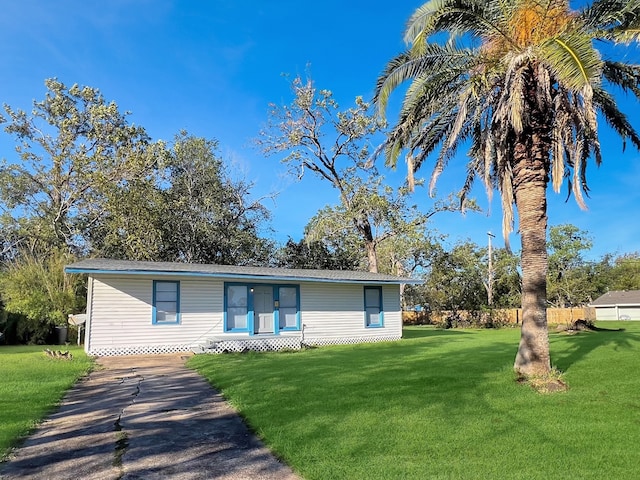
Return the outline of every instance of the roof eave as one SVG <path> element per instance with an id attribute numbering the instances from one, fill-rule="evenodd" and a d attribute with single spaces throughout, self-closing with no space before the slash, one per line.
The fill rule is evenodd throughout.
<path id="1" fill-rule="evenodd" d="M 200 277 L 254 280 L 281 281 L 298 281 L 328 283 L 385 284 L 422 284 L 423 280 L 411 279 L 353 279 L 343 279 L 316 277 L 307 277 L 295 275 L 264 275 L 233 273 L 215 272 L 201 272 L 193 271 L 189 272 L 181 271 L 147 270 L 131 269 L 123 270 L 64 267 L 65 273 L 76 274 L 101 275 L 143 275 L 166 276 L 177 276 Z"/>
<path id="2" fill-rule="evenodd" d="M 605 304 L 590 304 L 589 306 L 593 308 L 604 307 L 608 308 L 615 307 L 640 307 L 640 302 L 636 302 L 634 303 L 627 303 Z"/>

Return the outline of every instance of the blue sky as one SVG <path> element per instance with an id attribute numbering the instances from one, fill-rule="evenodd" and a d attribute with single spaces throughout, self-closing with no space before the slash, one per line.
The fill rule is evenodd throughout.
<path id="1" fill-rule="evenodd" d="M 0 102 L 27 110 L 45 95 L 44 78 L 56 77 L 69 86 L 75 83 L 99 88 L 107 100 L 114 100 L 122 111 L 130 111 L 129 121 L 144 126 L 154 139 L 171 140 L 182 128 L 195 135 L 219 140 L 221 155 L 234 174 L 255 182 L 254 195 L 258 197 L 278 192 L 275 202 L 267 201 L 277 240 L 300 239 L 307 221 L 324 205 L 338 203 L 336 194 L 311 175 L 298 182 L 286 176 L 286 169 L 275 156 L 266 158 L 250 144 L 266 121 L 269 103 L 287 104 L 291 99 L 289 85 L 282 74 L 305 75 L 308 71 L 318 87 L 332 90 L 341 107 L 348 108 L 358 94 L 369 100 L 377 77 L 389 59 L 404 48 L 402 34 L 406 20 L 421 1 L 386 2 L 377 8 L 375 2 L 359 0 L 306 3 L 288 0 L 274 2 L 221 0 L 200 1 L 140 0 L 71 0 L 51 1 L 22 0 L 4 3 L 0 21 Z M 565 204 L 566 192 L 549 195 L 549 225 L 571 223 L 589 232 L 594 239 L 593 259 L 605 253 L 640 252 L 640 223 L 636 217 L 640 200 L 640 154 L 629 147 L 623 155 L 621 142 L 603 126 L 601 136 L 605 162 L 598 170 L 592 164 L 588 170 L 591 197 L 587 200 L 589 211 L 580 211 L 572 198 Z M 482 187 L 474 193 L 485 213 L 449 213 L 435 215 L 429 227 L 447 235 L 449 244 L 466 238 L 485 246 L 488 230 L 498 235 L 493 245 L 502 246 L 500 205 L 497 196 L 489 203 Z M 462 186 L 465 159 L 462 151 L 439 180 L 437 193 L 443 196 Z M 640 106 L 631 99 L 620 99 L 636 128 L 640 128 Z M 14 162 L 12 144 L 4 134 L 0 139 L 0 157 Z M 424 190 L 417 190 L 415 201 L 426 210 L 433 204 Z M 381 170 L 394 183 L 404 174 L 402 164 L 397 173 Z M 627 61 L 640 61 L 636 50 L 629 50 Z M 518 251 L 519 238 L 512 233 L 511 244 Z M 418 176 L 429 177 L 430 171 L 425 166 Z"/>

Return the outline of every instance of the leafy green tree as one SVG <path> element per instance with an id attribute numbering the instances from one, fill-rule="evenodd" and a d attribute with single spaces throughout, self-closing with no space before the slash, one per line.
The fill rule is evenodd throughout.
<path id="1" fill-rule="evenodd" d="M 339 246 L 333 247 L 321 241 L 308 242 L 304 239 L 297 242 L 289 238 L 285 245 L 277 252 L 276 259 L 276 266 L 280 267 L 300 269 L 341 270 L 355 270 L 359 262 L 359 256 L 355 256 Z"/>
<path id="2" fill-rule="evenodd" d="M 494 272 L 493 297 L 493 307 L 502 308 L 518 308 L 521 304 L 521 279 L 519 258 L 506 248 L 500 248 L 493 251 L 494 258 L 493 263 Z"/>
<path id="3" fill-rule="evenodd" d="M 268 265 L 273 249 L 272 243 L 260 234 L 266 230 L 270 214 L 262 202 L 251 198 L 252 184 L 231 178 L 218 154 L 216 141 L 190 135 L 184 131 L 176 135 L 173 143 L 164 149 L 152 174 L 113 188 L 108 194 L 108 202 L 102 223 L 94 227 L 91 236 L 93 250 L 112 258 L 243 265 L 250 264 Z"/>
<path id="4" fill-rule="evenodd" d="M 425 281 L 424 285 L 408 286 L 405 290 L 405 301 L 407 305 L 428 305 L 430 309 L 438 311 L 445 310 L 466 310 L 477 311 L 488 307 L 487 287 L 488 265 L 488 253 L 486 248 L 482 248 L 470 240 L 459 242 L 449 251 L 443 247 L 443 236 L 428 239 L 420 248 L 414 248 L 413 272 L 420 274 Z M 493 249 L 494 294 L 492 307 L 501 308 L 513 308 L 519 305 L 520 297 L 520 279 L 518 258 L 505 248 Z"/>
<path id="5" fill-rule="evenodd" d="M 76 275 L 65 275 L 64 266 L 73 262 L 74 258 L 70 254 L 60 250 L 54 250 L 45 256 L 34 256 L 29 252 L 24 252 L 8 265 L 5 271 L 0 274 L 0 289 L 2 302 L 7 312 L 21 315 L 17 330 L 18 337 L 31 343 L 44 344 L 50 335 L 54 326 L 66 326 L 68 314 L 78 312 L 83 306 L 82 291 L 84 282 Z"/>
<path id="6" fill-rule="evenodd" d="M 640 289 L 640 254 L 636 252 L 626 254 L 616 257 L 609 272 L 609 282 L 607 286 L 609 290 L 636 290 Z"/>
<path id="7" fill-rule="evenodd" d="M 640 149 L 640 138 L 606 88 L 613 85 L 639 98 L 640 66 L 603 58 L 595 46 L 604 46 L 608 56 L 620 55 L 623 51 L 608 46 L 638 40 L 640 4 L 634 0 L 599 0 L 578 10 L 571 9 L 568 0 L 431 0 L 419 7 L 409 20 L 404 37 L 410 48 L 391 60 L 378 80 L 374 101 L 382 113 L 386 108 L 390 94 L 406 81 L 410 81 L 397 121 L 384 145 L 388 165 L 395 165 L 400 154 L 406 149 L 410 175 L 420 168 L 431 153 L 439 150 L 430 184 L 431 190 L 438 177 L 460 146 L 469 146 L 468 174 L 463 189 L 463 200 L 477 177 L 481 178 L 489 191 L 496 186 L 501 194 L 503 213 L 503 232 L 506 240 L 513 227 L 515 203 L 518 216 L 521 245 L 523 323 L 521 338 L 513 369 L 523 375 L 547 374 L 551 368 L 546 313 L 547 254 L 546 250 L 547 208 L 546 191 L 550 180 L 557 193 L 566 178 L 579 205 L 584 206 L 582 191 L 586 189 L 586 164 L 592 156 L 599 165 L 601 158 L 597 119 L 598 112 L 621 137 Z"/>
<path id="8" fill-rule="evenodd" d="M 431 264 L 427 272 L 424 287 L 424 298 L 432 310 L 479 310 L 488 303 L 483 280 L 485 273 L 484 251 L 471 241 L 457 243 L 449 252 L 440 247 L 432 255 Z"/>
<path id="9" fill-rule="evenodd" d="M 359 189 L 359 198 L 353 198 L 352 205 L 358 202 L 362 211 L 368 211 L 369 233 L 375 251 L 376 271 L 401 276 L 409 275 L 418 266 L 412 262 L 420 256 L 419 251 L 429 240 L 429 233 L 425 226 L 429 218 L 438 211 L 450 208 L 451 203 L 440 202 L 436 203 L 436 209 L 426 213 L 420 213 L 416 205 L 410 205 L 405 194 L 395 195 L 391 188 L 382 186 L 383 178 L 373 179 L 368 187 Z M 361 254 L 368 251 L 367 243 L 361 233 L 353 223 L 351 214 L 343 204 L 332 206 L 326 206 L 315 214 L 305 228 L 305 237 L 310 241 L 321 241 L 333 245 L 340 245 L 343 250 L 351 252 L 354 257 L 360 257 L 359 268 L 371 270 L 371 256 Z"/>
<path id="10" fill-rule="evenodd" d="M 97 222 L 87 231 L 88 249 L 91 255 L 108 258 L 134 260 L 153 261 L 168 260 L 165 254 L 166 213 L 169 209 L 159 186 L 160 174 L 155 172 L 154 175 L 133 180 L 105 192 L 106 201 L 105 212 L 101 220 Z"/>
<path id="11" fill-rule="evenodd" d="M 395 236 L 391 238 L 380 246 L 379 250 L 380 262 L 380 271 L 384 273 L 400 276 L 419 276 L 424 270 L 430 266 L 433 259 L 434 252 L 439 251 L 440 243 L 445 240 L 445 236 L 438 233 L 433 229 L 429 230 L 411 229 L 411 230 Z"/>
<path id="12" fill-rule="evenodd" d="M 547 284 L 548 288 L 548 300 L 551 305 L 560 308 L 578 306 L 589 302 L 593 293 L 590 272 L 591 268 L 583 257 L 583 252 L 588 252 L 593 244 L 588 232 L 581 230 L 573 225 L 566 224 L 550 227 L 547 247 L 549 256 L 548 260 L 549 264 Z"/>
<path id="13" fill-rule="evenodd" d="M 378 248 L 383 242 L 405 231 L 412 229 L 423 229 L 427 217 L 407 204 L 406 189 L 393 189 L 383 184 L 383 179 L 370 163 L 371 152 L 370 145 L 375 135 L 380 133 L 383 126 L 370 111 L 370 105 L 357 96 L 354 107 L 344 110 L 340 109 L 331 92 L 327 90 L 316 91 L 311 81 L 303 82 L 299 77 L 292 81 L 294 99 L 291 105 L 280 107 L 273 104 L 267 127 L 262 131 L 257 143 L 265 154 L 286 154 L 282 162 L 288 165 L 293 173 L 301 179 L 306 171 L 310 171 L 331 185 L 338 193 L 340 201 L 338 205 L 327 207 L 319 212 L 307 226 L 306 234 L 311 242 L 327 238 L 334 242 L 337 236 L 344 235 L 351 241 L 356 235 L 366 258 L 365 268 L 373 272 L 379 271 Z"/>
<path id="14" fill-rule="evenodd" d="M 144 129 L 130 124 L 114 102 L 107 102 L 96 88 L 75 86 L 68 87 L 56 79 L 49 79 L 44 82 L 48 90 L 44 100 L 34 102 L 32 114 L 4 105 L 9 119 L 4 131 L 16 138 L 19 162 L 11 163 L 3 162 L 0 168 L 0 201 L 4 210 L 2 229 L 12 231 L 12 242 L 30 250 L 67 247 L 78 253 L 86 251 L 85 239 L 87 232 L 103 216 L 105 209 L 105 192 L 147 174 L 156 162 L 154 149 Z"/>
<path id="15" fill-rule="evenodd" d="M 345 217 L 344 210 L 340 205 L 331 206 L 327 205 L 318 211 L 309 221 L 304 229 L 304 237 L 303 241 L 307 243 L 319 243 L 324 245 L 330 251 L 335 251 L 344 252 L 345 255 L 353 260 L 353 268 L 357 270 L 368 270 L 368 261 L 361 235 Z M 376 261 L 378 256 L 376 247 Z"/>
<path id="16" fill-rule="evenodd" d="M 163 221 L 164 257 L 169 260 L 202 263 L 213 263 L 233 265 L 268 264 L 273 248 L 271 242 L 259 236 L 271 215 L 259 199 L 251 199 L 252 184 L 242 180 L 233 180 L 226 170 L 223 161 L 217 154 L 217 142 L 198 137 L 189 136 L 186 132 L 181 132 L 176 138 L 166 160 L 166 180 L 169 187 L 163 190 L 165 208 Z"/>

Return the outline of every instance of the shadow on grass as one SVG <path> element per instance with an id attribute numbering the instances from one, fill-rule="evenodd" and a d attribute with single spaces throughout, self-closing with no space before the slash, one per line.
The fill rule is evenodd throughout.
<path id="1" fill-rule="evenodd" d="M 607 331 L 620 332 L 624 331 L 627 329 L 621 328 L 613 329 L 609 328 L 605 328 L 594 326 L 588 328 L 593 331 L 598 331 L 603 332 Z"/>
<path id="2" fill-rule="evenodd" d="M 407 341 L 347 346 L 329 346 L 289 355 L 277 354 L 231 354 L 222 358 L 196 356 L 190 360 L 189 365 L 205 375 L 213 384 L 233 397 L 240 393 L 240 403 L 247 408 L 246 414 L 250 418 L 256 413 L 273 411 L 273 405 L 281 405 L 278 413 L 287 412 L 282 420 L 285 429 L 310 414 L 309 419 L 330 417 L 368 411 L 376 406 L 381 409 L 417 407 L 426 403 L 453 410 L 478 401 L 476 390 L 486 382 L 486 375 L 493 375 L 512 363 L 517 345 L 516 338 L 486 342 L 487 331 L 438 330 L 431 328 L 411 327 L 403 332 Z M 479 334 L 482 338 L 475 340 L 470 337 Z"/>
<path id="3" fill-rule="evenodd" d="M 595 349 L 603 347 L 610 346 L 615 350 L 628 350 L 635 349 L 640 341 L 640 334 L 628 331 L 623 328 L 609 328 L 595 327 L 589 330 L 580 331 L 576 333 L 570 334 L 563 332 L 550 335 L 550 341 L 552 349 L 559 352 L 552 355 L 555 366 L 562 371 L 567 371 L 574 365 L 582 360 Z M 560 347 L 563 343 L 567 346 L 563 348 Z M 552 347 L 557 344 L 559 348 Z"/>
<path id="4" fill-rule="evenodd" d="M 468 335 L 469 333 L 462 330 L 441 329 L 434 326 L 411 326 L 409 327 L 404 327 L 402 335 L 403 339 L 412 339 L 428 337 L 445 336 L 449 336 Z"/>
<path id="5" fill-rule="evenodd" d="M 428 451 L 430 412 L 447 412 L 447 431 L 465 431 L 468 411 L 490 413 L 494 407 L 485 400 L 491 397 L 496 380 L 507 388 L 511 380 L 505 370 L 512 362 L 517 346 L 516 335 L 502 336 L 496 341 L 486 341 L 492 332 L 424 329 L 418 327 L 404 330 L 409 341 L 324 347 L 291 355 L 271 354 L 242 355 L 232 354 L 220 359 L 196 355 L 188 364 L 207 377 L 230 398 L 252 429 L 260 434 L 281 458 L 299 468 L 305 478 L 361 478 L 368 465 L 361 453 L 371 450 L 372 438 L 418 439 L 419 446 L 410 446 Z M 392 463 L 384 478 L 434 478 L 431 472 L 423 472 L 421 477 L 410 476 L 403 466 Z M 292 445 L 303 446 L 313 457 L 327 460 L 306 462 Z M 485 440 L 490 443 L 497 441 L 502 433 L 498 429 Z M 330 458 L 342 458 L 334 467 Z"/>
<path id="6" fill-rule="evenodd" d="M 372 439 L 380 438 L 411 456 L 461 439 L 460 432 L 474 441 L 494 445 L 521 432 L 536 440 L 538 450 L 548 452 L 541 445 L 553 445 L 552 452 L 561 447 L 568 457 L 579 456 L 584 448 L 579 445 L 569 445 L 535 414 L 525 414 L 540 407 L 555 420 L 555 409 L 574 400 L 563 397 L 542 397 L 516 385 L 511 368 L 518 347 L 519 330 L 446 330 L 414 326 L 403 329 L 404 338 L 409 341 L 347 346 L 324 347 L 291 355 L 272 354 L 232 355 L 223 358 L 195 357 L 189 362 L 228 394 L 248 422 L 284 459 L 293 463 L 309 478 L 360 478 L 370 465 L 362 453 L 371 450 Z M 599 347 L 606 348 L 604 354 L 616 349 L 637 350 L 640 333 L 635 326 L 631 333 L 618 331 L 586 332 L 573 336 L 552 332 L 552 356 L 561 369 L 567 369 Z M 391 462 L 378 478 L 436 478 L 438 469 L 447 468 L 440 462 L 426 461 L 419 466 L 420 476 L 410 474 L 411 463 Z M 523 470 L 512 478 L 525 478 L 527 472 Z M 305 446 L 306 454 L 299 454 L 299 446 Z M 488 470 L 479 477 L 492 478 Z M 479 418 L 486 419 L 484 423 L 475 422 Z M 339 458 L 334 464 L 327 460 Z"/>

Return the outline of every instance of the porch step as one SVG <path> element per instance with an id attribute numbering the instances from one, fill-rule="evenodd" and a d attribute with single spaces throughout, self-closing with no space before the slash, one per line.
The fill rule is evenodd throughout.
<path id="1" fill-rule="evenodd" d="M 276 351 L 286 349 L 297 350 L 301 349 L 302 344 L 302 340 L 300 336 L 264 336 L 248 338 L 221 339 L 217 338 L 208 339 L 192 348 L 193 353 L 212 353 L 210 354 L 237 352 L 254 351 Z"/>

